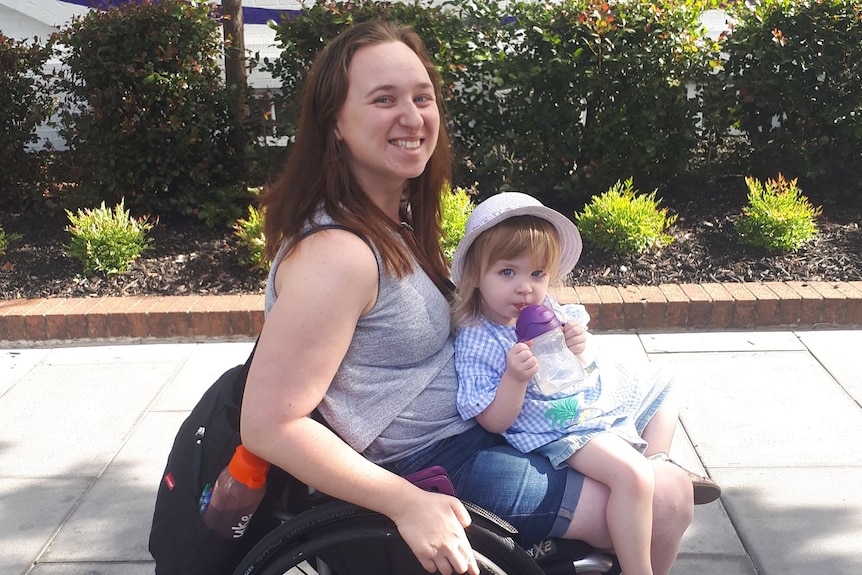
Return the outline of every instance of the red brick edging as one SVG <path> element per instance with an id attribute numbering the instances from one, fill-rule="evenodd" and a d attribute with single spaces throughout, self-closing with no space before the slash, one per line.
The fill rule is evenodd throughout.
<path id="1" fill-rule="evenodd" d="M 654 286 L 628 286 L 624 287 L 598 286 L 581 286 L 558 290 L 556 295 L 561 302 L 584 304 L 591 316 L 590 331 L 662 331 L 688 329 L 697 330 L 788 328 L 849 328 L 862 326 L 862 281 L 848 282 L 778 282 L 744 283 L 669 284 Z"/>
<path id="2" fill-rule="evenodd" d="M 583 303 L 591 316 L 590 331 L 647 331 L 833 327 L 840 328 L 862 327 L 862 281 L 847 282 L 795 282 L 672 284 L 653 286 L 581 286 L 556 289 L 554 295 L 563 303 Z M 263 295 L 228 295 L 224 296 L 142 296 L 87 298 L 52 298 L 0 301 L 0 342 L 72 340 L 254 338 L 263 326 Z"/>
<path id="3" fill-rule="evenodd" d="M 238 336 L 247 338 L 259 333 L 263 323 L 264 295 L 223 295 L 219 296 L 141 296 L 86 298 L 54 298 L 7 300 L 0 301 L 0 341 L 98 340 L 109 339 L 187 339 Z"/>

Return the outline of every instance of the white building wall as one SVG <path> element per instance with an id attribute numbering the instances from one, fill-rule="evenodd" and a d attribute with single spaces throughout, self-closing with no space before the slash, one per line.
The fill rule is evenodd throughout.
<path id="1" fill-rule="evenodd" d="M 22 39 L 31 39 L 35 36 L 43 42 L 61 25 L 70 20 L 73 16 L 85 13 L 87 8 L 73 4 L 56 0 L 0 0 L 0 31 L 11 38 Z"/>
<path id="2" fill-rule="evenodd" d="M 42 43 L 55 29 L 48 25 L 24 14 L 5 5 L 0 0 L 0 30 L 5 36 L 16 39 L 25 39 L 29 40 L 37 36 Z"/>

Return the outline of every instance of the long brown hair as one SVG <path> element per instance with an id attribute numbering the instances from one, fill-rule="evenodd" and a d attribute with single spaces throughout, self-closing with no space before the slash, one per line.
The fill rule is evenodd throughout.
<path id="1" fill-rule="evenodd" d="M 315 58 L 303 86 L 297 135 L 285 167 L 277 180 L 262 194 L 261 205 L 265 210 L 264 232 L 266 237 L 265 251 L 268 258 L 274 258 L 283 240 L 296 240 L 321 203 L 326 212 L 337 222 L 358 232 L 372 242 L 380 252 L 386 272 L 400 277 L 413 271 L 411 253 L 440 288 L 448 284 L 448 266 L 439 241 L 441 234 L 441 196 L 445 183 L 451 180 L 452 156 L 441 90 L 441 78 L 421 40 L 412 28 L 389 22 L 371 21 L 352 25 L 329 43 Z M 353 56 L 360 48 L 386 42 L 400 42 L 408 46 L 421 60 L 433 84 L 440 120 L 437 144 L 422 174 L 408 181 L 401 216 L 409 221 L 415 233 L 403 233 L 406 244 L 398 240 L 397 226 L 366 196 L 350 169 L 343 146 L 335 134 L 337 115 L 348 94 L 348 71 Z"/>

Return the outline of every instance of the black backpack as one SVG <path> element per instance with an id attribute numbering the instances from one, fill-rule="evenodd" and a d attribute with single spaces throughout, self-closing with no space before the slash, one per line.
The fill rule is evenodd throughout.
<path id="1" fill-rule="evenodd" d="M 156 562 L 155 575 L 230 575 L 237 564 L 265 534 L 278 526 L 283 516 L 276 515 L 276 510 L 292 513 L 307 506 L 308 489 L 275 465 L 271 466 L 267 479 L 266 495 L 254 514 L 245 534 L 239 539 L 224 539 L 210 532 L 203 523 L 200 512 L 200 498 L 205 487 L 213 484 L 220 473 L 229 462 L 236 448 L 241 442 L 239 429 L 240 413 L 247 375 L 254 353 L 254 348 L 245 363 L 231 368 L 221 375 L 204 394 L 180 427 L 169 455 L 157 496 L 149 540 L 149 550 Z M 303 234 L 301 238 L 324 229 L 348 229 L 338 224 L 318 226 Z"/>
<path id="2" fill-rule="evenodd" d="M 204 394 L 178 431 L 158 490 L 149 541 L 149 549 L 156 562 L 155 574 L 160 575 L 230 575 L 234 567 L 257 541 L 250 527 L 244 538 L 228 540 L 211 533 L 203 524 L 200 513 L 200 497 L 206 485 L 213 484 L 217 476 L 228 463 L 240 441 L 239 425 L 240 409 L 248 370 L 254 352 L 244 364 L 233 367 L 220 376 Z M 258 518 L 265 519 L 266 511 L 260 508 L 251 519 L 254 524 Z"/>

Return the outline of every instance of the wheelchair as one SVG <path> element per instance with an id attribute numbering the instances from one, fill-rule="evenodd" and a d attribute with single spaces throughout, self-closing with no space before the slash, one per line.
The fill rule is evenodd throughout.
<path id="1" fill-rule="evenodd" d="M 290 479 L 290 484 L 281 492 L 282 502 L 271 515 L 277 526 L 266 534 L 240 562 L 232 575 L 428 575 L 401 537 L 392 521 L 380 514 L 349 503 L 317 494 L 299 482 Z M 527 548 L 520 546 L 517 530 L 499 517 L 469 502 L 461 500 L 471 515 L 472 521 L 466 532 L 483 575 L 553 575 L 593 573 L 620 575 L 619 565 L 613 555 L 593 549 L 584 542 L 549 538 Z"/>

